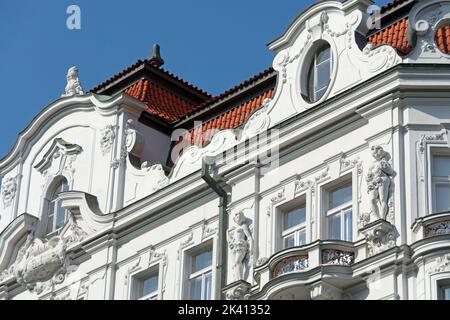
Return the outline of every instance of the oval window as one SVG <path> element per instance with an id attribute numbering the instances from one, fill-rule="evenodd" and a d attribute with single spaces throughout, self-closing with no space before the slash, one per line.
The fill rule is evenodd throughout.
<path id="1" fill-rule="evenodd" d="M 330 82 L 332 68 L 331 49 L 329 43 L 324 43 L 318 47 L 312 58 L 308 72 L 307 83 L 307 99 L 312 103 L 316 102 L 322 98 L 327 90 Z"/>

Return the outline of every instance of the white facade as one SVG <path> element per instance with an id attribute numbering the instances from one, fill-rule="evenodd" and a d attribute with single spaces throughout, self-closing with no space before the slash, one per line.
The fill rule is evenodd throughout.
<path id="1" fill-rule="evenodd" d="M 125 94 L 107 97 L 75 90 L 45 108 L 20 135 L 14 148 L 0 163 L 2 179 L 0 214 L 0 299 L 189 299 L 193 297 L 208 299 L 439 299 L 450 282 L 450 209 L 449 205 L 450 145 L 450 56 L 440 52 L 434 43 L 435 30 L 450 18 L 450 1 L 419 1 L 409 13 L 410 33 L 417 37 L 413 52 L 402 57 L 390 46 L 360 48 L 356 34 L 366 34 L 369 1 L 350 0 L 344 3 L 329 1 L 320 2 L 300 14 L 281 37 L 268 45 L 275 53 L 273 65 L 278 74 L 274 98 L 264 103 L 239 130 L 223 130 L 215 134 L 211 142 L 202 148 L 191 146 L 176 162 L 167 175 L 162 165 L 170 153 L 170 136 L 140 123 L 139 116 L 147 106 Z M 311 104 L 306 98 L 309 65 L 321 44 L 328 44 L 331 52 L 330 82 L 319 99 Z M 66 220 L 62 225 L 57 218 L 59 205 L 66 209 Z M 138 157 L 145 165 L 136 169 L 130 157 Z M 301 222 L 292 226 L 287 219 L 290 212 Z M 56 198 L 55 191 L 63 182 L 68 186 Z M 237 160 L 223 159 L 225 150 L 227 155 L 234 152 Z M 291 240 L 293 247 L 283 248 Z"/>

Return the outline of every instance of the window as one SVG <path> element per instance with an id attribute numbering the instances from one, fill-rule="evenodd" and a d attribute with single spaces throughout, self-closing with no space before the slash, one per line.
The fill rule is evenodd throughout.
<path id="1" fill-rule="evenodd" d="M 450 279 L 447 279 L 442 281 L 442 280 L 438 282 L 439 286 L 437 287 L 439 288 L 438 297 L 439 300 L 450 300 Z"/>
<path id="2" fill-rule="evenodd" d="M 326 219 L 327 219 L 328 236 L 330 239 L 352 241 L 352 188 L 351 183 L 346 183 L 332 189 L 328 190 Z"/>
<path id="3" fill-rule="evenodd" d="M 307 83 L 308 97 L 309 101 L 313 103 L 321 99 L 325 93 L 328 87 L 330 81 L 331 75 L 332 66 L 331 51 L 329 44 L 325 43 L 318 48 L 313 57 L 309 68 L 308 75 Z"/>
<path id="4" fill-rule="evenodd" d="M 193 254 L 190 258 L 190 269 L 188 281 L 189 281 L 189 299 L 194 300 L 211 300 L 212 280 L 212 251 L 210 248 L 209 250 L 205 250 L 199 253 Z"/>
<path id="5" fill-rule="evenodd" d="M 283 217 L 282 221 L 283 229 L 281 234 L 283 241 L 283 248 L 287 248 L 304 245 L 306 242 L 306 205 L 307 204 L 303 203 L 295 209 L 283 212 Z"/>
<path id="6" fill-rule="evenodd" d="M 136 279 L 136 298 L 140 300 L 158 300 L 159 284 L 159 276 L 157 270 L 144 276 L 141 276 Z"/>
<path id="7" fill-rule="evenodd" d="M 62 192 L 67 192 L 69 189 L 66 179 L 62 179 L 54 188 L 49 201 L 48 211 L 47 234 L 49 234 L 63 227 L 67 219 L 67 214 L 65 209 L 61 206 L 61 202 L 58 198 L 58 194 Z"/>
<path id="8" fill-rule="evenodd" d="M 450 156 L 442 155 L 433 155 L 432 162 L 432 180 L 433 208 L 434 212 L 450 211 Z"/>

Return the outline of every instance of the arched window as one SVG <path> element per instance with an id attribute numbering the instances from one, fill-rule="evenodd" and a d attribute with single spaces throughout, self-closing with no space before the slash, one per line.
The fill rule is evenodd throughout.
<path id="1" fill-rule="evenodd" d="M 61 202 L 58 198 L 58 194 L 62 192 L 67 192 L 69 189 L 69 187 L 66 179 L 64 178 L 57 183 L 52 190 L 50 194 L 48 209 L 47 234 L 51 233 L 63 227 L 67 219 L 67 214 L 65 209 L 61 206 Z"/>
<path id="2" fill-rule="evenodd" d="M 328 43 L 324 43 L 319 47 L 318 47 L 312 58 L 308 73 L 307 84 L 308 96 L 308 100 L 312 103 L 316 102 L 322 98 L 326 91 L 330 82 L 332 66 L 332 62 L 330 45 Z"/>

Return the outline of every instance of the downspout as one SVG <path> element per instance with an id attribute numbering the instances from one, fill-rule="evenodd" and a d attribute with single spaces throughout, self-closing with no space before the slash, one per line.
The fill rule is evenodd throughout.
<path id="1" fill-rule="evenodd" d="M 228 194 L 220 184 L 224 184 L 224 181 L 219 182 L 210 175 L 210 171 L 211 165 L 202 160 L 202 172 L 201 177 L 208 185 L 219 197 L 219 215 L 218 238 L 219 242 L 218 246 L 217 255 L 216 273 L 220 274 L 216 279 L 216 290 L 218 289 L 220 299 L 222 299 L 222 290 L 226 284 L 227 249 L 227 241 L 226 234 L 228 227 L 228 216 L 227 212 Z"/>

